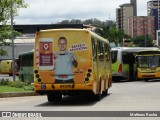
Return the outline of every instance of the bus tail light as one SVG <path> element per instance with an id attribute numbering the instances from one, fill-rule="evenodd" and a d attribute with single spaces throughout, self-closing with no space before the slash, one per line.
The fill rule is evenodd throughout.
<path id="1" fill-rule="evenodd" d="M 122 73 L 122 64 L 120 64 L 119 67 L 118 72 L 121 73 Z"/>

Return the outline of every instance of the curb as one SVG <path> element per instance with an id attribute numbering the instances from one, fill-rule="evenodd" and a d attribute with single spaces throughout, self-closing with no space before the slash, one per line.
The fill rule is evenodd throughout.
<path id="1" fill-rule="evenodd" d="M 30 96 L 38 96 L 39 94 L 35 92 L 14 92 L 12 93 L 0 93 L 0 98 L 11 97 L 17 97 Z"/>

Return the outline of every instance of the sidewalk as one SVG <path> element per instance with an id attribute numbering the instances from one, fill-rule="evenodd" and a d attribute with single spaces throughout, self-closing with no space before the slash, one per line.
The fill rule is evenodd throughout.
<path id="1" fill-rule="evenodd" d="M 40 94 L 37 94 L 37 93 L 33 91 L 34 92 L 13 92 L 7 93 L 9 92 L 4 93 L 0 93 L 0 98 L 11 97 L 17 97 L 30 96 L 38 96 Z"/>

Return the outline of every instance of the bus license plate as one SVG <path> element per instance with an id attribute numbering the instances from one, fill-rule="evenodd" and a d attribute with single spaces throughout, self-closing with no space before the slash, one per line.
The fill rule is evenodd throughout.
<path id="1" fill-rule="evenodd" d="M 60 85 L 60 88 L 64 88 L 64 89 L 68 88 L 72 88 L 72 85 Z"/>

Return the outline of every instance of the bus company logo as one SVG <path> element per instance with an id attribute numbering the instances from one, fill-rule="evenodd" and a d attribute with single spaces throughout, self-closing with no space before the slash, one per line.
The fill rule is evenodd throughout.
<path id="1" fill-rule="evenodd" d="M 49 44 L 45 43 L 44 45 L 43 43 L 43 49 L 45 50 L 49 50 Z"/>
<path id="2" fill-rule="evenodd" d="M 2 112 L 2 117 L 12 117 L 11 114 L 11 112 Z"/>

